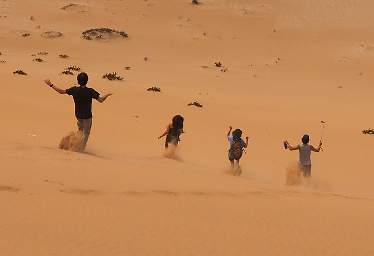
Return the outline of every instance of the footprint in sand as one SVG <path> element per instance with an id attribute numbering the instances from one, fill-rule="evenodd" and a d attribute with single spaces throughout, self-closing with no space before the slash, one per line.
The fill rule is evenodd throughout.
<path id="1" fill-rule="evenodd" d="M 153 190 L 152 192 L 156 194 L 170 196 L 178 196 L 179 194 L 177 192 L 165 190 Z"/>
<path id="2" fill-rule="evenodd" d="M 100 195 L 101 193 L 100 191 L 91 189 L 81 189 L 77 188 L 79 189 L 61 189 L 60 192 L 69 194 L 82 195 L 86 195 L 93 196 Z"/>
<path id="3" fill-rule="evenodd" d="M 8 186 L 4 186 L 0 185 L 0 192 L 14 192 L 16 193 L 20 191 L 20 189 L 13 187 Z"/>
<path id="4" fill-rule="evenodd" d="M 186 192 L 185 195 L 195 196 L 202 197 L 213 196 L 213 194 L 207 192 L 197 191 L 189 191 L 191 192 Z"/>
<path id="5" fill-rule="evenodd" d="M 125 191 L 120 194 L 122 194 L 130 196 L 143 196 L 147 194 L 146 192 L 136 191 Z"/>
<path id="6" fill-rule="evenodd" d="M 65 185 L 61 182 L 51 180 L 45 179 L 44 182 L 54 184 L 61 185 L 59 186 L 63 186 Z"/>
<path id="7" fill-rule="evenodd" d="M 56 31 L 47 31 L 43 33 L 42 32 L 41 37 L 48 39 L 54 39 L 59 38 L 63 36 L 63 33 Z"/>

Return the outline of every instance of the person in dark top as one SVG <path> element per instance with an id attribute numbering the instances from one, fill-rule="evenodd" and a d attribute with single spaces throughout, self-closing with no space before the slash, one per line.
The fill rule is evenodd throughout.
<path id="1" fill-rule="evenodd" d="M 82 151 L 85 149 L 90 133 L 92 125 L 92 99 L 94 99 L 101 103 L 103 103 L 108 97 L 112 95 L 111 93 L 101 96 L 96 90 L 92 88 L 86 87 L 88 80 L 88 75 L 85 73 L 81 73 L 77 75 L 77 79 L 79 86 L 74 86 L 68 89 L 62 89 L 53 84 L 49 79 L 45 80 L 46 84 L 57 92 L 61 94 L 67 94 L 73 97 L 75 105 L 75 115 L 77 119 L 77 124 L 78 128 L 83 134 L 81 149 Z"/>
<path id="2" fill-rule="evenodd" d="M 165 131 L 162 135 L 158 137 L 160 139 L 166 135 L 165 148 L 168 148 L 169 144 L 173 144 L 173 145 L 177 146 L 180 140 L 180 137 L 183 132 L 183 127 L 184 119 L 181 115 L 177 115 L 173 117 L 172 122 L 172 123 L 168 125 Z"/>

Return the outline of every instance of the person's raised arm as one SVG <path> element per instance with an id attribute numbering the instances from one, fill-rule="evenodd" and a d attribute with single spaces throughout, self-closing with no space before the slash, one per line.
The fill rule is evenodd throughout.
<path id="1" fill-rule="evenodd" d="M 164 133 L 157 138 L 160 139 L 167 135 L 169 133 L 170 125 L 168 125 Z"/>
<path id="2" fill-rule="evenodd" d="M 232 130 L 232 126 L 229 126 L 229 130 L 227 134 L 227 137 L 230 136 Z"/>
<path id="3" fill-rule="evenodd" d="M 100 95 L 97 99 L 98 102 L 103 103 L 109 96 L 113 95 L 113 93 L 109 93 L 101 97 Z"/>
<path id="4" fill-rule="evenodd" d="M 66 90 L 64 89 L 62 89 L 53 84 L 49 79 L 46 79 L 45 82 L 46 84 L 57 92 L 61 94 L 66 94 Z"/>
<path id="5" fill-rule="evenodd" d="M 298 150 L 299 149 L 299 145 L 295 147 L 291 145 L 288 141 L 285 141 L 286 145 L 287 143 L 287 148 L 291 151 Z"/>
<path id="6" fill-rule="evenodd" d="M 320 152 L 320 151 L 322 147 L 322 141 L 320 141 L 319 145 L 316 149 L 314 146 L 311 146 L 311 150 L 315 152 Z"/>

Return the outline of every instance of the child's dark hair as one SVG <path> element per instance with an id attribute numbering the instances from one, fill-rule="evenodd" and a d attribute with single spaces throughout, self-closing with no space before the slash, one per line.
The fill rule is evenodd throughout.
<path id="1" fill-rule="evenodd" d="M 88 75 L 86 73 L 82 72 L 83 73 L 78 74 L 77 79 L 79 85 L 81 86 L 85 86 L 87 84 L 88 80 Z"/>
<path id="2" fill-rule="evenodd" d="M 309 137 L 310 136 L 306 134 L 306 136 L 305 134 L 302 138 L 302 143 L 304 144 L 308 144 L 310 139 Z"/>
<path id="3" fill-rule="evenodd" d="M 238 141 L 240 140 L 242 135 L 242 131 L 239 129 L 235 129 L 232 133 L 233 139 L 234 141 Z"/>
<path id="4" fill-rule="evenodd" d="M 174 116 L 172 120 L 172 124 L 173 128 L 179 129 L 183 129 L 183 125 L 184 119 L 181 115 L 178 115 Z"/>

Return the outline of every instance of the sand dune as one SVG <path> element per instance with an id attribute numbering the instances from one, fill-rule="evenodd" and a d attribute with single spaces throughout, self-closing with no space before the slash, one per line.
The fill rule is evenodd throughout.
<path id="1" fill-rule="evenodd" d="M 0 2 L 0 73 L 2 80 L 0 102 L 2 122 L 0 136 L 0 198 L 4 206 L 0 215 L 0 255 L 249 255 L 373 255 L 373 158 L 374 136 L 361 134 L 361 130 L 373 127 L 372 115 L 372 76 L 374 36 L 370 35 L 374 19 L 370 12 L 374 4 L 367 0 L 287 0 L 281 1 L 265 0 L 201 0 L 201 5 L 192 5 L 190 1 L 136 0 L 82 1 L 36 1 L 6 0 Z M 48 78 L 64 89 L 76 84 L 75 76 L 81 70 L 90 75 L 89 85 L 102 93 L 113 92 L 113 97 L 103 104 L 95 103 L 93 127 L 86 153 L 58 150 L 61 138 L 76 128 L 72 98 L 56 94 L 42 83 Z M 304 133 L 310 133 L 313 144 L 318 144 L 321 132 L 321 120 L 325 120 L 324 151 L 313 155 L 313 176 L 310 182 L 295 180 L 288 170 L 297 160 L 297 153 L 285 152 L 282 143 L 286 138 L 295 145 Z M 242 173 L 240 177 L 230 175 L 227 154 L 226 132 L 229 125 L 242 128 L 249 137 L 249 147 L 241 162 Z M 164 155 L 163 140 L 156 140 L 176 113 L 185 116 L 185 133 L 175 154 Z M 108 28 L 125 32 L 129 36 L 102 40 L 84 40 L 82 32 L 96 28 Z M 121 82 L 103 79 L 103 75 L 114 72 L 122 78 Z M 161 92 L 146 91 L 153 87 L 161 88 Z M 202 107 L 187 105 L 197 101 Z M 28 75 L 14 74 L 18 70 Z"/>

